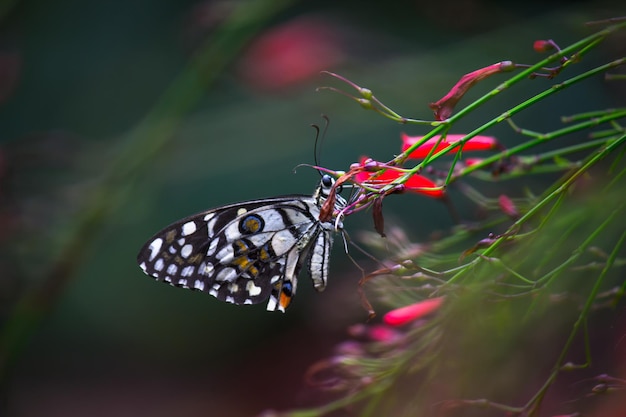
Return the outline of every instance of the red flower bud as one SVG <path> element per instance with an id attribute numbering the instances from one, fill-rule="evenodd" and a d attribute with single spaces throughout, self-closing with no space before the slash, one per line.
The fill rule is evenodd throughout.
<path id="1" fill-rule="evenodd" d="M 386 166 L 367 157 L 362 157 L 360 161 L 360 166 L 364 169 L 354 175 L 354 180 L 359 183 L 375 188 L 381 188 L 405 174 L 390 166 Z M 417 193 L 436 198 L 440 198 L 444 196 L 444 191 L 431 180 L 418 174 L 412 174 L 404 184 L 403 191 L 408 191 Z M 384 172 L 379 172 L 384 169 Z"/>
<path id="2" fill-rule="evenodd" d="M 390 311 L 384 315 L 383 320 L 385 323 L 391 326 L 400 326 L 423 317 L 437 310 L 442 305 L 444 298 L 439 296 L 438 298 L 427 299 L 413 304 Z"/>
<path id="3" fill-rule="evenodd" d="M 474 86 L 478 82 L 485 78 L 498 73 L 511 71 L 516 68 L 515 64 L 510 61 L 503 61 L 477 70 L 464 75 L 460 79 L 450 90 L 446 95 L 436 102 L 430 104 L 429 106 L 434 112 L 435 118 L 440 121 L 449 118 L 452 114 L 454 108 L 468 90 Z"/>
<path id="4" fill-rule="evenodd" d="M 540 53 L 544 53 L 549 51 L 555 48 L 553 41 L 549 40 L 536 40 L 533 44 L 533 48 L 536 52 Z"/>
<path id="5" fill-rule="evenodd" d="M 433 147 L 437 146 L 432 155 L 436 154 L 450 145 L 459 141 L 466 136 L 462 134 L 448 134 L 442 141 L 439 135 L 428 140 L 409 154 L 409 158 L 418 159 L 422 159 L 432 152 Z M 461 148 L 464 152 L 473 151 L 486 151 L 503 148 L 495 137 L 478 135 L 467 140 L 464 144 L 449 151 L 449 153 L 457 153 Z M 405 151 L 423 138 L 423 136 L 412 136 L 402 133 L 402 151 Z"/>

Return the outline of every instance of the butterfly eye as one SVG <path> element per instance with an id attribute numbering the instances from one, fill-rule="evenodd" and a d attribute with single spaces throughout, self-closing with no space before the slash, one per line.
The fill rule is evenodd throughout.
<path id="1" fill-rule="evenodd" d="M 326 174 L 322 176 L 321 183 L 322 187 L 324 190 L 324 195 L 328 195 L 329 192 L 331 187 L 335 184 L 335 179 L 331 176 L 327 174 Z M 337 194 L 342 192 L 342 186 L 338 186 L 336 192 L 337 190 Z"/>

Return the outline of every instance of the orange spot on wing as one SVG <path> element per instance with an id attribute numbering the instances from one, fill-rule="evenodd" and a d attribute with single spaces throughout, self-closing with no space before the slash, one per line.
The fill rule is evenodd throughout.
<path id="1" fill-rule="evenodd" d="M 284 308 L 285 309 L 288 307 L 291 301 L 292 297 L 290 296 L 289 296 L 283 292 L 281 292 L 279 302 L 280 306 Z"/>

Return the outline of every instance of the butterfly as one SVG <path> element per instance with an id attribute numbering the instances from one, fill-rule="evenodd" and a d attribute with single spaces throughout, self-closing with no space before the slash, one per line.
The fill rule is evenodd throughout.
<path id="1" fill-rule="evenodd" d="M 320 220 L 320 212 L 324 203 L 328 198 L 335 181 L 330 175 L 324 174 L 313 196 L 295 195 L 253 200 L 215 208 L 180 220 L 163 229 L 144 244 L 137 257 L 138 264 L 147 275 L 171 285 L 205 292 L 223 301 L 236 304 L 257 304 L 268 300 L 267 310 L 285 312 L 296 292 L 298 275 L 305 264 L 317 292 L 325 289 L 328 276 L 328 265 L 334 232 L 344 232 L 341 218 L 334 217 L 325 221 Z M 347 200 L 335 193 L 334 212 L 340 212 L 347 204 Z"/>

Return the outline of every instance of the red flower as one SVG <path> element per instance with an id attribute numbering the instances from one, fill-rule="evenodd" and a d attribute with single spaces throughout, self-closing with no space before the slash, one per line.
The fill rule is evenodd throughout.
<path id="1" fill-rule="evenodd" d="M 394 326 L 400 326 L 423 317 L 437 310 L 443 304 L 444 297 L 439 297 L 437 298 L 427 299 L 413 304 L 390 311 L 384 315 L 383 320 L 387 325 Z"/>
<path id="2" fill-rule="evenodd" d="M 460 141 L 466 135 L 460 134 L 449 134 L 441 141 L 440 136 L 436 136 L 428 140 L 410 153 L 409 158 L 418 159 L 422 159 L 431 153 L 432 148 L 437 146 L 431 155 L 438 153 L 450 145 Z M 466 141 L 464 145 L 455 148 L 449 151 L 449 153 L 457 153 L 461 148 L 464 152 L 471 151 L 485 151 L 503 148 L 495 137 L 478 135 Z M 402 133 L 402 151 L 405 151 L 423 138 L 423 136 L 412 136 Z"/>
<path id="3" fill-rule="evenodd" d="M 385 166 L 366 157 L 361 157 L 359 166 L 362 170 L 353 176 L 355 181 L 374 188 L 381 188 L 404 175 L 404 172 L 400 171 L 393 167 L 389 166 Z M 444 191 L 431 180 L 418 174 L 413 174 L 408 179 L 401 190 L 414 192 L 436 198 L 440 198 L 444 196 Z"/>

